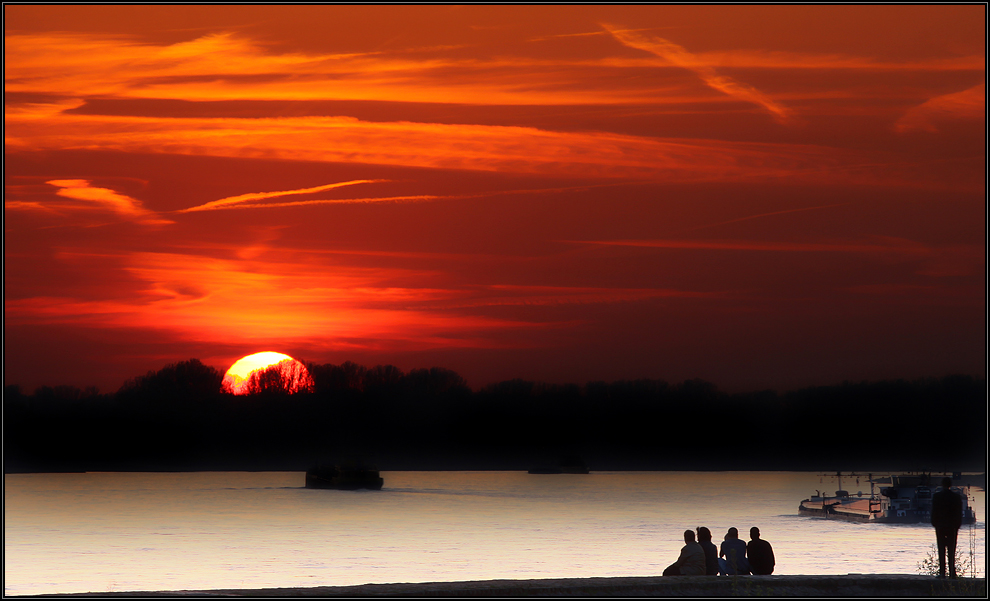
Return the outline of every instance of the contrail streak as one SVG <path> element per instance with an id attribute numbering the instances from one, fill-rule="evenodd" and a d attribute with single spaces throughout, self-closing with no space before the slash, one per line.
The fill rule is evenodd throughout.
<path id="1" fill-rule="evenodd" d="M 353 180 L 309 188 L 285 191 L 265 192 L 249 193 L 221 199 L 178 211 L 180 213 L 230 208 L 235 205 L 263 199 L 283 196 L 314 193 L 336 188 L 358 184 L 382 182 L 388 180 Z"/>
<path id="2" fill-rule="evenodd" d="M 769 111 L 778 122 L 785 124 L 791 121 L 790 111 L 785 107 L 777 103 L 753 87 L 727 76 L 718 75 L 714 68 L 703 62 L 683 47 L 661 37 L 637 35 L 634 30 L 620 29 L 610 25 L 602 24 L 605 29 L 624 45 L 646 51 L 664 59 L 673 64 L 693 71 L 710 87 L 728 95 L 760 106 Z"/>
<path id="3" fill-rule="evenodd" d="M 379 197 L 339 199 L 323 199 L 269 203 L 245 204 L 231 205 L 220 207 L 220 209 L 240 209 L 273 208 L 328 204 L 353 204 L 387 202 L 419 202 L 442 199 L 443 198 L 461 198 L 457 196 L 448 197 L 431 195 L 413 195 L 409 196 Z"/>

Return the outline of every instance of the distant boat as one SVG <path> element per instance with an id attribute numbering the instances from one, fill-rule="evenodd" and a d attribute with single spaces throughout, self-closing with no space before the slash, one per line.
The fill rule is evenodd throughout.
<path id="1" fill-rule="evenodd" d="M 378 470 L 366 468 L 343 468 L 339 466 L 326 467 L 321 466 L 307 471 L 305 481 L 306 488 L 349 490 L 365 489 L 372 490 L 381 490 L 384 482 Z"/>
<path id="2" fill-rule="evenodd" d="M 930 521 L 933 490 L 930 486 L 930 475 L 892 475 L 882 478 L 874 478 L 871 474 L 868 479 L 872 489 L 867 496 L 861 491 L 853 495 L 841 488 L 841 473 L 837 473 L 839 488 L 832 497 L 817 490 L 815 495 L 800 502 L 798 514 L 851 521 L 885 523 L 926 523 Z M 967 524 L 976 522 L 975 514 L 969 503 L 968 489 L 953 486 L 952 490 L 962 498 L 962 523 Z M 878 489 L 877 484 L 889 484 Z"/>

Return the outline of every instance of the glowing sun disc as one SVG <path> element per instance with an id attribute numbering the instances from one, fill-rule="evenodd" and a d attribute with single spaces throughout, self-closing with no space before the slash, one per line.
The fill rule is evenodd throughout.
<path id="1" fill-rule="evenodd" d="M 247 394 L 252 375 L 257 372 L 261 372 L 272 366 L 286 363 L 287 371 L 296 372 L 296 377 L 290 384 L 288 392 L 298 392 L 302 390 L 312 390 L 313 383 L 308 371 L 302 363 L 286 354 L 270 351 L 265 351 L 243 357 L 234 363 L 227 371 L 223 379 L 222 387 L 236 395 Z"/>

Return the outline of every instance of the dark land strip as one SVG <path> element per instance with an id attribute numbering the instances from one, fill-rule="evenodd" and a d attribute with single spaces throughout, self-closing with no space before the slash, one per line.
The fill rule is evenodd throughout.
<path id="1" fill-rule="evenodd" d="M 987 381 L 963 375 L 907 381 L 853 382 L 780 393 L 773 390 L 729 394 L 700 379 L 674 384 L 651 379 L 559 385 L 517 380 L 495 383 L 473 392 L 458 374 L 440 367 L 403 372 L 394 366 L 308 365 L 315 384 L 312 392 L 290 394 L 276 386 L 239 397 L 221 392 L 221 372 L 192 359 L 131 380 L 111 395 L 67 386 L 41 387 L 28 396 L 15 385 L 5 386 L 3 402 L 4 472 L 167 471 L 304 471 L 320 464 L 365 464 L 381 470 L 516 470 L 578 462 L 593 470 L 703 470 L 870 471 L 986 472 Z M 893 444 L 887 434 L 864 435 L 858 424 L 873 414 L 886 432 L 925 432 L 919 444 Z M 723 441 L 746 439 L 727 454 Z"/>
<path id="2" fill-rule="evenodd" d="M 791 575 L 722 577 L 700 576 L 676 577 L 632 577 L 478 581 L 423 583 L 370 584 L 351 586 L 166 591 L 148 592 L 102 592 L 48 595 L 42 597 L 378 597 L 612 597 L 655 597 L 678 596 L 715 597 L 754 596 L 791 597 L 987 597 L 986 578 L 937 579 L 929 576 L 873 574 L 850 574 L 846 575 Z"/>

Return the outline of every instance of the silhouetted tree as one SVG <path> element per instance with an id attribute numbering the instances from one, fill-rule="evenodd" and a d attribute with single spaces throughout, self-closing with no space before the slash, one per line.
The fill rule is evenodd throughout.
<path id="1" fill-rule="evenodd" d="M 308 371 L 303 364 L 297 361 L 286 359 L 263 370 L 257 370 L 253 372 L 245 386 L 246 394 L 291 394 L 303 392 L 312 392 L 314 388 L 313 380 Z"/>
<path id="2" fill-rule="evenodd" d="M 395 366 L 391 365 L 378 365 L 367 370 L 364 374 L 364 388 L 365 392 L 379 394 L 394 392 L 398 390 L 404 376 L 402 370 Z"/>
<path id="3" fill-rule="evenodd" d="M 144 376 L 140 376 L 127 381 L 118 392 L 118 396 L 148 399 L 165 399 L 200 398 L 214 395 L 219 391 L 223 375 L 215 368 L 203 364 L 196 358 L 168 365 L 157 371 L 150 371 Z"/>
<path id="4" fill-rule="evenodd" d="M 349 361 L 338 366 L 331 364 L 306 364 L 314 381 L 315 390 L 317 394 L 332 394 L 347 390 L 354 391 L 362 391 L 364 384 L 365 367 Z"/>
<path id="5" fill-rule="evenodd" d="M 438 367 L 434 367 L 427 369 L 413 369 L 405 377 L 405 388 L 418 396 L 426 396 L 443 394 L 453 391 L 463 391 L 468 390 L 466 382 L 460 375 L 451 370 Z"/>

